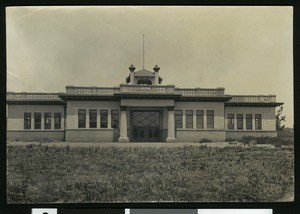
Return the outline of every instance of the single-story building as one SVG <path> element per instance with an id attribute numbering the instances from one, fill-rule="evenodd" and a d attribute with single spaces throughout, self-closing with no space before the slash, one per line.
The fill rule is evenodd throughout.
<path id="1" fill-rule="evenodd" d="M 198 142 L 202 139 L 209 139 L 213 141 L 225 141 L 226 138 L 239 139 L 245 136 L 277 136 L 275 121 L 275 107 L 284 104 L 276 101 L 276 95 L 227 95 L 224 88 L 178 88 L 173 85 L 162 85 L 163 80 L 159 75 L 160 68 L 156 65 L 153 72 L 145 69 L 136 71 L 132 64 L 129 68 L 130 72 L 125 83 L 120 84 L 119 87 L 86 87 L 66 86 L 66 93 L 27 93 L 7 92 L 7 140 L 15 140 L 78 141 L 113 142 Z"/>

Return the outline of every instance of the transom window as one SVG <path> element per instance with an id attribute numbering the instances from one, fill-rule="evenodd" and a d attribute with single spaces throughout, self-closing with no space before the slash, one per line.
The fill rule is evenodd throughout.
<path id="1" fill-rule="evenodd" d="M 159 112 L 155 111 L 144 111 L 146 112 L 140 111 L 134 111 L 133 114 L 133 126 L 144 126 L 155 127 L 159 126 Z"/>

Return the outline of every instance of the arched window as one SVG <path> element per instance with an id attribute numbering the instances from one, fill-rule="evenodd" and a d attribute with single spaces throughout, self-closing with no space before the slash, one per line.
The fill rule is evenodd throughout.
<path id="1" fill-rule="evenodd" d="M 138 80 L 137 84 L 150 85 L 152 85 L 152 81 L 148 79 L 140 79 L 142 80 Z"/>

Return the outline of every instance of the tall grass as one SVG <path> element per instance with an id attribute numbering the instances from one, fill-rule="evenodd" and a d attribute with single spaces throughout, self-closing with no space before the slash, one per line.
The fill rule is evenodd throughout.
<path id="1" fill-rule="evenodd" d="M 180 202 L 187 201 L 210 202 L 249 201 L 279 201 L 287 195 L 293 195 L 294 181 L 294 173 L 293 150 L 289 148 L 276 148 L 236 147 L 212 148 L 201 146 L 196 146 L 148 148 L 144 147 L 64 147 L 36 145 L 26 146 L 8 146 L 7 155 L 7 195 L 9 203 L 40 203 L 59 202 L 63 203 L 115 202 L 172 201 Z"/>

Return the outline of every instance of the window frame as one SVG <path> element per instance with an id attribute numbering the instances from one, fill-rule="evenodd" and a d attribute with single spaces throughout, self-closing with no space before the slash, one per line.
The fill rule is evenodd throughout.
<path id="1" fill-rule="evenodd" d="M 34 129 L 37 130 L 41 130 L 42 128 L 42 113 L 40 112 L 35 112 L 34 115 Z"/>
<path id="2" fill-rule="evenodd" d="M 199 129 L 204 129 L 204 110 L 196 110 L 196 128 Z M 201 113 L 201 114 L 198 113 L 202 112 Z"/>
<path id="3" fill-rule="evenodd" d="M 24 130 L 31 130 L 31 125 L 32 113 L 30 112 L 24 112 Z M 27 114 L 27 118 L 26 116 Z M 29 114 L 29 118 L 28 116 Z"/>
<path id="4" fill-rule="evenodd" d="M 207 121 L 207 129 L 215 129 L 215 117 L 214 110 L 208 110 L 206 111 Z M 212 113 L 210 116 L 209 113 Z M 211 118 L 211 122 L 210 120 Z"/>
<path id="5" fill-rule="evenodd" d="M 78 128 L 86 128 L 86 109 L 78 109 Z M 82 116 L 82 118 L 79 117 Z"/>
<path id="6" fill-rule="evenodd" d="M 108 109 L 100 109 L 100 128 L 108 128 Z M 105 116 L 105 120 L 103 120 L 103 116 Z M 103 114 L 104 113 L 106 114 Z"/>
<path id="7" fill-rule="evenodd" d="M 175 127 L 180 129 L 181 128 L 182 130 L 183 126 L 183 110 L 175 110 Z M 179 126 L 177 125 L 180 124 Z"/>
<path id="8" fill-rule="evenodd" d="M 238 114 L 236 115 L 237 121 L 237 130 L 243 130 L 244 129 L 244 125 L 243 122 L 244 118 L 243 114 Z"/>
<path id="9" fill-rule="evenodd" d="M 97 128 L 97 109 L 89 109 L 89 128 Z"/>
<path id="10" fill-rule="evenodd" d="M 227 114 L 227 130 L 234 130 L 235 125 L 234 122 L 234 114 Z"/>
<path id="11" fill-rule="evenodd" d="M 61 129 L 61 113 L 59 112 L 55 112 L 54 115 L 53 119 L 54 117 L 54 129 Z M 59 121 L 59 123 L 56 122 Z"/>
<path id="12" fill-rule="evenodd" d="M 186 122 L 185 120 L 186 124 L 185 122 L 186 126 L 186 129 L 193 129 L 193 110 L 185 110 Z"/>
<path id="13" fill-rule="evenodd" d="M 44 112 L 44 129 L 50 129 L 51 131 L 52 125 L 52 113 L 50 112 Z M 50 121 L 48 120 L 46 119 L 50 119 Z M 50 116 L 50 117 L 47 116 L 51 115 Z"/>
<path id="14" fill-rule="evenodd" d="M 255 130 L 262 130 L 262 114 L 255 114 Z"/>
<path id="15" fill-rule="evenodd" d="M 253 130 L 253 115 L 251 114 L 246 114 L 246 130 Z M 250 115 L 250 119 L 249 117 Z"/>

